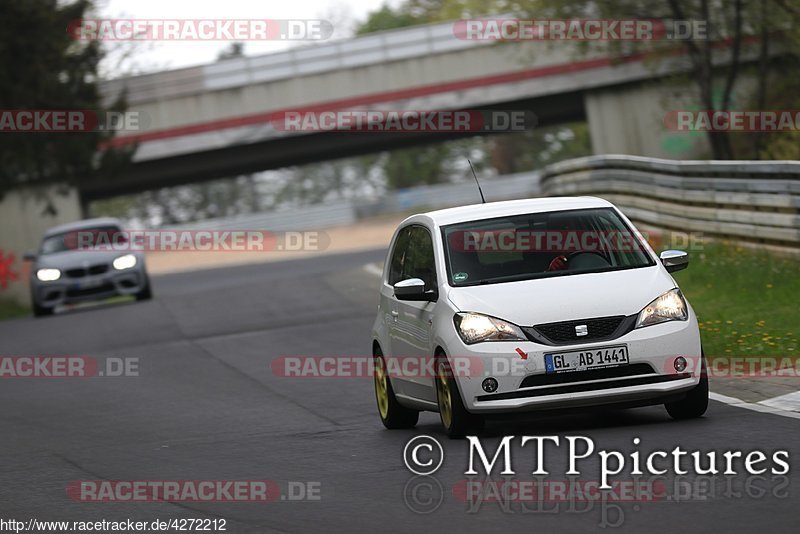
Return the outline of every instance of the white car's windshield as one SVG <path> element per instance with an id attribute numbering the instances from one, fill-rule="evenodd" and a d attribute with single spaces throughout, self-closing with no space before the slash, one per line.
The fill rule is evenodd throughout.
<path id="1" fill-rule="evenodd" d="M 443 227 L 442 235 L 445 245 L 448 276 L 451 286 L 463 286 L 504 282 L 535 278 L 627 269 L 654 265 L 639 236 L 610 207 L 508 216 L 454 224 Z"/>

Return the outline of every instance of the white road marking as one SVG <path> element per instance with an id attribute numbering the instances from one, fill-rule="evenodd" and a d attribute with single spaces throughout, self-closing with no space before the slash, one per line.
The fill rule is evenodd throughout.
<path id="1" fill-rule="evenodd" d="M 776 397 L 760 401 L 759 404 L 794 412 L 800 412 L 800 391 L 796 391 Z"/>
<path id="2" fill-rule="evenodd" d="M 779 407 L 769 406 L 762 403 L 769 401 L 761 401 L 761 403 L 749 403 L 736 398 L 712 392 L 710 392 L 708 397 L 712 400 L 724 403 L 729 405 L 763 413 L 768 413 L 791 418 L 800 419 L 800 413 L 791 411 Z"/>

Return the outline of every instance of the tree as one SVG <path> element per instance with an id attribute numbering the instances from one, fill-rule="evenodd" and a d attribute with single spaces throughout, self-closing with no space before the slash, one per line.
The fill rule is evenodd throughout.
<path id="1" fill-rule="evenodd" d="M 553 161 L 554 157 L 563 158 L 572 155 L 585 155 L 589 153 L 588 131 L 583 124 L 560 127 L 555 134 L 549 127 L 511 134 L 499 134 L 431 144 L 426 146 L 392 151 L 382 161 L 389 188 L 409 187 L 415 185 L 445 182 L 452 178 L 467 154 L 474 150 L 484 155 L 484 159 L 500 174 L 531 170 Z M 356 33 L 362 35 L 368 33 L 428 23 L 447 21 L 463 18 L 509 13 L 521 9 L 519 2 L 507 0 L 406 0 L 393 7 L 385 4 L 379 9 L 369 14 L 367 18 L 357 29 Z"/>
<path id="2" fill-rule="evenodd" d="M 667 22 L 671 20 L 707 21 L 707 39 L 672 41 L 661 43 L 607 43 L 609 51 L 623 55 L 635 52 L 649 52 L 654 69 L 660 62 L 686 56 L 690 63 L 690 72 L 673 76 L 673 80 L 696 85 L 697 108 L 711 112 L 745 106 L 760 110 L 797 107 L 800 82 L 793 79 L 776 79 L 775 73 L 793 72 L 800 62 L 800 7 L 794 0 L 485 0 L 406 0 L 391 8 L 386 6 L 370 15 L 358 32 L 364 33 L 416 24 L 498 14 L 511 14 L 523 19 L 643 19 Z M 707 135 L 715 159 L 731 159 L 735 156 L 756 158 L 770 154 L 800 154 L 800 149 L 793 153 L 794 139 L 788 134 L 733 134 L 723 131 L 710 131 Z M 737 87 L 747 75 L 757 80 L 751 99 L 737 99 Z M 745 64 L 742 59 L 751 46 L 757 57 L 756 63 Z M 728 65 L 715 65 L 714 52 L 727 54 Z M 587 43 L 581 43 L 578 49 L 589 49 Z M 777 50 L 781 52 L 778 58 L 772 53 Z"/>
<path id="3" fill-rule="evenodd" d="M 90 0 L 78 0 L 69 4 L 53 0 L 0 1 L 0 64 L 4 73 L 0 88 L 0 104 L 4 111 L 31 110 L 82 110 L 95 112 L 100 116 L 106 111 L 120 111 L 124 109 L 124 98 L 120 98 L 108 109 L 103 108 L 98 87 L 98 65 L 104 54 L 98 41 L 77 41 L 67 31 L 68 25 L 82 18 L 93 8 Z M 76 185 L 84 181 L 108 179 L 129 161 L 133 149 L 101 150 L 102 144 L 113 136 L 112 132 L 91 131 L 76 133 L 11 133 L 3 132 L 0 147 L 0 195 L 14 187 L 59 184 Z"/>
<path id="4" fill-rule="evenodd" d="M 734 101 L 735 87 L 744 74 L 753 73 L 757 81 L 753 104 L 758 109 L 769 108 L 770 68 L 774 68 L 776 60 L 770 58 L 770 50 L 779 43 L 788 56 L 796 56 L 798 34 L 794 29 L 800 21 L 800 9 L 789 0 L 671 0 L 665 2 L 661 0 L 526 0 L 515 10 L 521 18 L 578 18 L 670 20 L 697 20 L 707 22 L 707 39 L 679 40 L 677 45 L 690 60 L 690 70 L 685 78 L 697 86 L 698 107 L 705 111 L 730 110 Z M 758 157 L 763 143 L 763 135 L 750 135 L 752 151 L 733 150 L 732 133 L 724 131 L 708 131 L 708 137 L 714 159 L 728 159 L 751 152 L 752 157 Z M 676 41 L 671 41 L 662 46 L 654 46 L 650 43 L 634 45 L 629 51 L 645 49 L 656 53 L 651 56 L 663 60 L 672 59 Z M 749 45 L 757 47 L 759 59 L 755 70 L 746 71 L 742 62 L 743 53 Z M 716 66 L 712 60 L 716 49 L 728 54 L 728 65 Z M 789 61 L 796 66 L 796 59 Z"/>
<path id="5" fill-rule="evenodd" d="M 217 58 L 219 60 L 229 59 L 234 58 L 244 57 L 244 43 L 240 42 L 233 42 L 225 49 L 218 53 Z"/>
<path id="6" fill-rule="evenodd" d="M 424 23 L 428 21 L 415 16 L 408 12 L 402 5 L 396 9 L 393 8 L 385 3 L 381 8 L 370 13 L 365 21 L 359 25 L 356 31 L 357 36 L 375 32 L 388 30 L 411 26 Z"/>

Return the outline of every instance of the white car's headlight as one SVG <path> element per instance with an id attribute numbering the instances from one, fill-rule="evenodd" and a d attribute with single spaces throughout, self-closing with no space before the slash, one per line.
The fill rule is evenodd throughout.
<path id="1" fill-rule="evenodd" d="M 454 316 L 454 322 L 459 335 L 466 344 L 471 344 L 484 341 L 496 341 L 525 340 L 527 339 L 519 327 L 511 323 L 489 316 L 473 313 L 459 313 Z"/>
<path id="2" fill-rule="evenodd" d="M 43 268 L 36 271 L 36 277 L 41 281 L 54 281 L 58 280 L 61 276 L 61 272 L 59 269 L 51 268 Z"/>
<path id="3" fill-rule="evenodd" d="M 652 325 L 668 321 L 679 320 L 684 321 L 688 319 L 687 307 L 685 299 L 679 289 L 676 288 L 666 292 L 655 299 L 639 313 L 636 324 L 636 328 Z"/>
<path id="4" fill-rule="evenodd" d="M 132 254 L 126 254 L 128 255 L 121 256 L 115 259 L 112 264 L 116 270 L 122 270 L 131 268 L 135 266 L 137 262 L 136 256 Z"/>

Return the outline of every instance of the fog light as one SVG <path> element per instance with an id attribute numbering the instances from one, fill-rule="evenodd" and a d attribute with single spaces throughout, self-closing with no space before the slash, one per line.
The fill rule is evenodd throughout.
<path id="1" fill-rule="evenodd" d="M 485 379 L 482 383 L 482 387 L 485 392 L 490 393 L 495 392 L 498 388 L 498 381 L 494 378 L 490 377 Z"/>
<path id="2" fill-rule="evenodd" d="M 682 372 L 686 369 L 687 365 L 687 360 L 683 357 L 677 357 L 674 362 L 674 367 L 677 372 Z"/>

